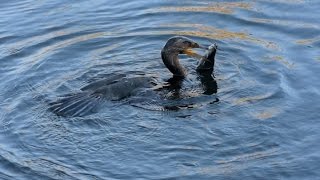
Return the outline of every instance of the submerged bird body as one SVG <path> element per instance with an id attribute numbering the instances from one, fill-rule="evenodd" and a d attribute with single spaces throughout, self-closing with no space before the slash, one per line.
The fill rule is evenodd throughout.
<path id="1" fill-rule="evenodd" d="M 149 89 L 154 86 L 154 78 L 150 77 L 126 77 L 126 75 L 117 75 L 109 77 L 109 78 L 94 82 L 80 89 L 81 91 L 79 92 L 68 94 L 62 96 L 57 100 L 50 103 L 50 110 L 60 116 L 83 116 L 97 111 L 101 104 L 107 100 L 112 101 L 118 101 L 131 96 L 135 95 L 144 89 Z"/>
<path id="2" fill-rule="evenodd" d="M 159 85 L 154 77 L 146 76 L 130 76 L 123 74 L 113 75 L 109 77 L 89 84 L 81 88 L 79 92 L 64 95 L 49 104 L 50 108 L 49 109 L 58 115 L 63 116 L 83 116 L 92 112 L 96 112 L 98 108 L 105 100 L 116 101 L 138 94 L 145 90 L 161 89 L 166 86 L 156 86 Z M 174 81 L 181 81 L 186 75 L 186 70 L 180 63 L 178 57 L 179 54 L 187 54 L 189 48 L 199 48 L 200 46 L 192 40 L 179 36 L 177 37 L 170 38 L 162 50 L 161 55 L 163 62 L 165 65 L 173 75 Z M 214 52 L 209 49 L 207 53 L 206 57 L 213 58 L 209 56 Z M 167 81 L 174 86 L 176 82 Z M 203 66 L 213 66 L 212 64 L 202 65 Z M 201 65 L 201 60 L 199 65 Z"/>
<path id="3" fill-rule="evenodd" d="M 136 94 L 134 93 L 140 89 L 153 87 L 154 83 L 155 83 L 153 78 L 151 77 L 127 77 L 124 75 L 120 75 L 122 76 L 114 76 L 110 78 L 95 82 L 86 86 L 80 89 L 83 91 L 90 91 L 93 95 L 97 96 L 102 97 L 108 100 L 120 100 L 126 97 Z"/>

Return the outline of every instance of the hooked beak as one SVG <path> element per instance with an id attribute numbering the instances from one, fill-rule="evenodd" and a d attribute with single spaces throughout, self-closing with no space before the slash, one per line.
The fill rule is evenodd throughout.
<path id="1" fill-rule="evenodd" d="M 188 48 L 184 50 L 183 53 L 184 54 L 191 56 L 193 56 L 198 53 L 194 52 L 192 48 Z"/>
<path id="2" fill-rule="evenodd" d="M 186 49 L 182 52 L 185 54 L 191 57 L 193 57 L 199 60 L 204 57 L 200 55 L 195 52 L 194 52 L 192 48 L 187 48 L 189 49 Z"/>
<path id="3" fill-rule="evenodd" d="M 202 45 L 197 44 L 199 43 L 193 42 L 191 47 L 184 50 L 183 53 L 184 54 L 188 55 L 192 57 L 196 57 L 195 58 L 200 60 L 203 56 L 200 55 L 193 51 L 193 48 L 198 48 L 208 50 L 208 49 L 209 48 Z"/>
<path id="4" fill-rule="evenodd" d="M 198 48 L 206 50 L 208 50 L 208 47 L 198 44 L 199 43 L 194 43 L 192 48 Z"/>
<path id="5" fill-rule="evenodd" d="M 198 48 L 202 49 L 209 50 L 213 48 L 217 49 L 217 45 L 215 44 L 212 45 L 208 47 L 201 45 L 197 44 L 199 43 L 194 43 L 193 47 L 192 48 L 188 48 L 183 51 L 183 53 L 191 57 L 193 57 L 197 59 L 197 60 L 201 60 L 202 59 L 206 61 L 207 61 L 211 62 L 204 56 L 200 55 L 193 51 L 193 48 Z"/>

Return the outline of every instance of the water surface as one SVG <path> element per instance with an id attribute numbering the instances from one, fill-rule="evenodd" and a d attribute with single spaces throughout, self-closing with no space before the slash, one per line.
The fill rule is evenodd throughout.
<path id="1" fill-rule="evenodd" d="M 0 3 L 0 86 L 0 179 L 275 179 L 316 179 L 320 177 L 319 112 L 320 29 L 319 2 L 315 0 L 202 1 L 162 1 L 158 0 L 152 1 L 104 1 L 100 0 L 82 1 L 40 0 L 13 0 Z M 175 35 L 184 35 L 206 45 L 216 42 L 219 46 L 214 74 L 218 85 L 218 93 L 214 95 L 203 95 L 195 70 L 197 63 L 194 59 L 183 56 L 182 62 L 188 70 L 188 77 L 180 99 L 194 98 L 196 106 L 175 111 L 152 108 L 154 104 L 142 104 L 144 108 L 133 106 L 125 102 L 111 102 L 98 113 L 83 117 L 65 118 L 59 117 L 47 110 L 48 106 L 44 99 L 53 99 L 62 94 L 76 91 L 88 83 L 113 74 L 145 72 L 156 77 L 161 83 L 172 76 L 161 62 L 160 51 L 167 39 Z M 218 98 L 220 102 L 210 103 L 212 98 Z"/>

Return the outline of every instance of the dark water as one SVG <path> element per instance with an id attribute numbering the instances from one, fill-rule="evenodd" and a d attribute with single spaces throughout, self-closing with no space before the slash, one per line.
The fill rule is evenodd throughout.
<path id="1" fill-rule="evenodd" d="M 0 86 L 0 179 L 320 179 L 319 127 L 320 91 L 319 71 L 320 67 L 320 4 L 318 0 L 202 1 L 141 1 L 104 1 L 18 0 L 0 2 Z M 161 62 L 160 51 L 167 39 L 174 35 L 185 35 L 203 44 L 217 43 L 219 48 L 216 58 L 215 74 L 219 89 L 216 95 L 209 96 L 203 95 L 195 73 L 196 61 L 184 56 L 182 62 L 187 68 L 189 73 L 180 101 L 191 97 L 197 106 L 176 111 L 166 111 L 136 107 L 124 102 L 111 102 L 99 112 L 85 117 L 69 118 L 58 117 L 47 110 L 47 104 L 41 97 L 51 98 L 80 89 L 83 85 L 111 74 L 144 72 L 156 76 L 161 82 L 172 76 Z M 217 103 L 207 103 L 215 96 L 221 101 Z M 143 104 L 150 107 L 154 104 Z"/>

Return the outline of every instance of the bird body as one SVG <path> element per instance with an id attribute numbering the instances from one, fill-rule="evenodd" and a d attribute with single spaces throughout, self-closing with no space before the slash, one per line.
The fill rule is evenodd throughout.
<path id="1" fill-rule="evenodd" d="M 100 105 L 106 100 L 113 101 L 118 101 L 128 97 L 133 96 L 144 90 L 156 89 L 153 87 L 157 87 L 158 83 L 154 77 L 140 75 L 138 76 L 129 76 L 125 74 L 119 74 L 117 75 L 113 75 L 104 79 L 91 83 L 81 88 L 80 92 L 63 95 L 55 101 L 50 103 L 50 110 L 60 116 L 82 116 L 91 112 L 95 112 Z M 180 54 L 187 54 L 190 52 L 190 48 L 199 48 L 200 46 L 189 38 L 178 36 L 169 39 L 161 51 L 161 55 L 163 62 L 165 65 L 173 75 L 173 81 L 181 81 L 186 75 L 186 70 L 180 63 L 178 56 Z M 212 56 L 213 51 L 209 49 L 206 57 L 212 58 L 214 59 L 214 55 Z M 205 66 L 214 66 L 211 64 L 206 64 Z M 174 82 L 170 82 L 173 84 L 178 84 Z"/>

